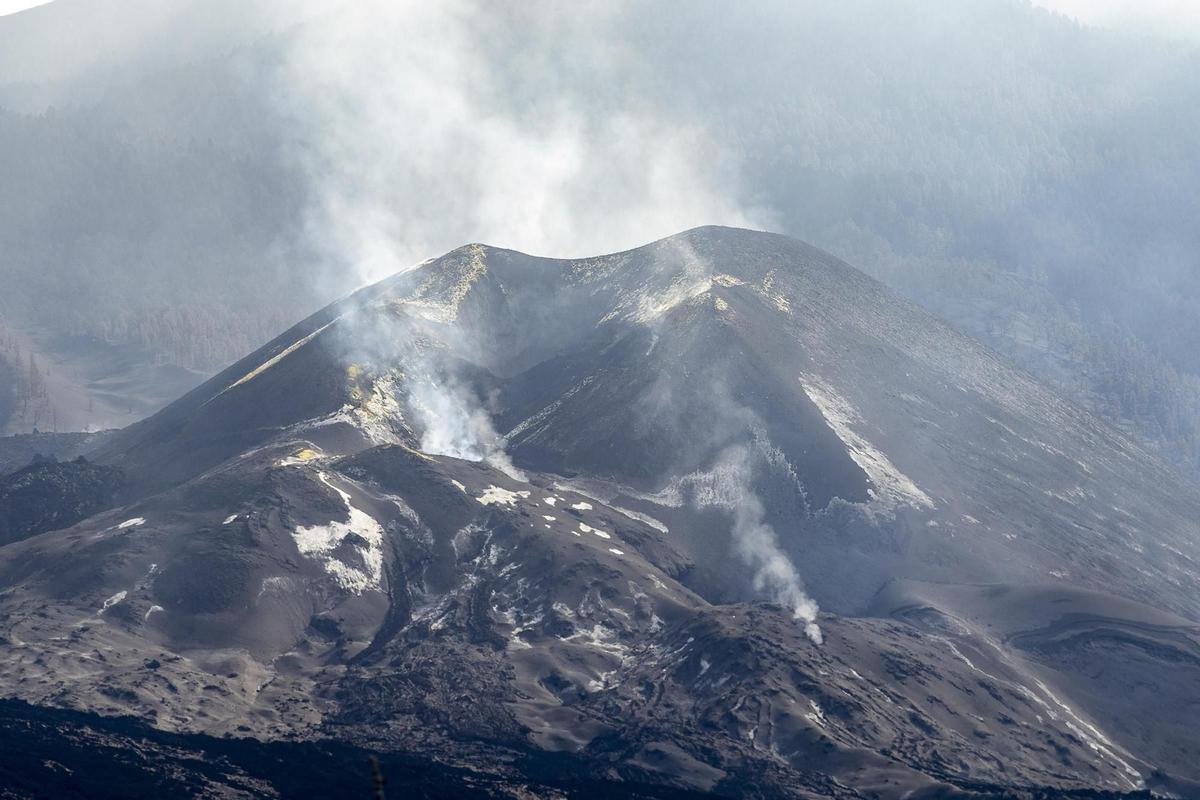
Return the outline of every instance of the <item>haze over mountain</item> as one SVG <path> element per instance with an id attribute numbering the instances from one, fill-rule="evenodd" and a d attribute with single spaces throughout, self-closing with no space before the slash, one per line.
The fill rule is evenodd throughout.
<path id="1" fill-rule="evenodd" d="M 13 399 L 0 400 L 8 431 L 115 427 L 139 418 L 292 321 L 353 288 L 472 239 L 538 252 L 597 253 L 712 221 L 782 230 L 843 256 L 1187 468 L 1195 467 L 1200 428 L 1196 323 L 1197 100 L 1195 44 L 1085 27 L 1016 0 L 748 4 L 735 19 L 706 2 L 678 8 L 644 2 L 576 6 L 569 15 L 552 4 L 231 4 L 164 3 L 107 5 L 96 0 L 61 0 L 0 22 L 0 142 L 5 191 L 0 226 L 3 323 L 19 346 L 4 351 Z M 30 412 L 27 360 L 32 350 L 52 389 Z"/>
<path id="2" fill-rule="evenodd" d="M 1092 28 L 1026 0 L 754 0 L 748 3 L 328 0 L 60 0 L 0 19 L 0 798 L 380 796 L 547 798 L 1200 798 L 1200 304 L 1200 39 L 1132 24 Z"/>
<path id="3" fill-rule="evenodd" d="M 495 796 L 568 790 L 564 770 L 602 794 L 686 791 L 806 797 L 1035 796 L 1037 792 L 1195 791 L 1193 711 L 1200 681 L 1199 492 L 1135 443 L 839 260 L 785 236 L 708 226 L 614 255 L 559 261 L 476 244 L 464 246 L 330 305 L 156 414 L 104 441 L 86 455 L 125 473 L 117 507 L 67 529 L 0 546 L 0 682 L 8 696 L 37 705 L 138 718 L 167 733 L 336 742 L 476 774 L 458 785 Z M 108 727 L 104 740 L 120 754 L 127 733 Z M 249 780 L 230 772 L 204 778 L 231 787 Z M 260 771 L 258 793 L 286 785 Z"/>

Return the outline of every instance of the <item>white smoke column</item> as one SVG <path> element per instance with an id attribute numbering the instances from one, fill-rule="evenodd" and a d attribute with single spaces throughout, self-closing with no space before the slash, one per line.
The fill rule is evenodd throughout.
<path id="1" fill-rule="evenodd" d="M 697 507 L 721 507 L 733 513 L 731 540 L 735 554 L 752 570 L 754 590 L 791 609 L 795 619 L 803 622 L 806 635 L 817 645 L 824 640 L 817 621 L 819 606 L 806 593 L 796 568 L 779 544 L 777 533 L 765 520 L 765 509 L 753 486 L 753 458 L 758 458 L 774 469 L 784 468 L 794 482 L 795 475 L 783 454 L 771 447 L 763 427 L 751 409 L 734 400 L 726 378 L 713 380 L 708 388 L 714 410 L 709 421 L 713 447 L 720 446 L 722 437 L 737 433 L 752 434 L 754 453 L 745 445 L 726 446 L 709 470 L 695 472 L 672 481 L 664 491 L 645 499 L 670 505 L 681 504 L 686 496 Z M 635 318 L 647 326 L 656 342 L 665 314 L 679 304 L 691 301 L 711 290 L 716 269 L 707 257 L 683 239 L 670 242 L 675 258 L 670 271 L 636 298 Z M 677 412 L 669 392 L 652 391 L 644 397 L 637 411 L 648 416 L 650 426 L 671 422 Z"/>
<path id="2" fill-rule="evenodd" d="M 526 476 L 514 466 L 505 451 L 506 441 L 494 429 L 490 416 L 470 390 L 451 378 L 422 377 L 413 381 L 409 388 L 409 400 L 421 426 L 421 448 L 423 452 L 474 461 L 483 461 L 500 470 L 515 480 L 526 481 Z"/>
<path id="3" fill-rule="evenodd" d="M 284 38 L 289 48 L 279 72 L 278 109 L 291 120 L 292 142 L 287 152 L 307 178 L 305 240 L 316 261 L 310 275 L 319 294 L 338 295 L 471 241 L 559 257 L 613 252 L 704 223 L 749 224 L 734 204 L 734 170 L 700 125 L 669 117 L 620 89 L 636 83 L 639 61 L 614 31 L 621 3 L 483 2 L 479 0 L 359 0 L 351 5 L 309 0 L 299 15 L 308 19 Z M 432 378 L 430 385 L 410 387 L 424 409 L 425 447 L 431 452 L 481 458 L 512 469 L 478 399 L 451 381 Z"/>
<path id="4" fill-rule="evenodd" d="M 804 590 L 802 581 L 793 563 L 781 547 L 776 531 L 765 522 L 765 510 L 752 485 L 752 462 L 750 450 L 741 444 L 725 448 L 710 470 L 690 474 L 678 479 L 665 492 L 666 497 L 687 495 L 696 506 L 725 508 L 733 514 L 732 541 L 734 552 L 753 572 L 754 589 L 791 610 L 795 619 L 803 623 L 806 635 L 816 644 L 823 643 L 823 635 L 817 622 L 819 606 Z"/>
<path id="5" fill-rule="evenodd" d="M 816 621 L 819 609 L 815 601 L 805 593 L 794 565 L 780 547 L 776 531 L 764 521 L 764 509 L 757 495 L 747 487 L 734 509 L 733 545 L 738 555 L 754 569 L 754 588 L 792 610 L 794 618 L 803 622 L 806 635 L 816 644 L 823 643 L 823 635 Z"/>

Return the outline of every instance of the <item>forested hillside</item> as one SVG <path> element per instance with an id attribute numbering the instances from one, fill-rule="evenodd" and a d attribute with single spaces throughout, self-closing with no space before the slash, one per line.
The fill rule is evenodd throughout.
<path id="1" fill-rule="evenodd" d="M 278 247 L 287 241 L 286 228 L 297 218 L 304 191 L 273 156 L 272 142 L 279 129 L 265 122 L 261 103 L 249 94 L 251 88 L 233 75 L 243 62 L 218 61 L 157 75 L 97 105 L 26 115 L 0 111 L 0 182 L 7 188 L 0 196 L 0 280 L 15 290 L 0 295 L 0 313 L 15 321 L 50 327 L 59 332 L 148 347 L 183 366 L 212 370 L 256 345 L 307 308 L 305 282 L 288 279 Z"/>
<path id="2" fill-rule="evenodd" d="M 780 228 L 832 250 L 979 338 L 1104 416 L 1134 430 L 1192 469 L 1200 463 L 1200 228 L 1200 160 L 1191 144 L 1200 132 L 1200 53 L 1191 46 L 1090 29 L 1020 3 L 995 0 L 948 4 L 922 0 L 898 3 L 853 0 L 833 6 L 812 3 L 792 12 L 777 4 L 753 4 L 734 29 L 716 24 L 717 8 L 693 5 L 684 22 L 648 15 L 631 27 L 647 42 L 673 36 L 674 47 L 654 57 L 667 78 L 660 96 L 687 104 L 740 153 L 750 200 L 772 210 Z M 704 55 L 728 48 L 729 56 L 714 69 Z M 754 60 L 737 59 L 730 40 L 754 51 Z"/>

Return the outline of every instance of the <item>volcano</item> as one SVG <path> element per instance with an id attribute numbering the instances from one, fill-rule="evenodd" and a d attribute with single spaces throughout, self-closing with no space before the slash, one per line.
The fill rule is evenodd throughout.
<path id="1" fill-rule="evenodd" d="M 1154 789 L 1189 797 L 1200 791 L 1200 591 L 1200 492 L 1130 440 L 836 258 L 789 237 L 708 226 L 614 255 L 559 261 L 473 243 L 366 288 L 322 310 L 148 419 L 107 438 L 86 457 L 124 475 L 114 506 L 69 528 L 0 542 L 0 684 L 13 702 L 3 719 L 48 741 L 101 735 L 116 750 L 224 752 L 226 771 L 182 774 L 215 796 L 288 794 L 286 767 L 267 773 L 237 761 L 229 747 L 277 747 L 274 764 L 328 758 L 336 747 L 414 760 L 438 780 L 421 784 L 423 796 L 1102 797 Z M 62 768 L 76 775 L 87 753 L 62 746 Z M 52 726 L 29 715 L 65 714 Z M 149 756 L 128 771 L 157 769 Z"/>

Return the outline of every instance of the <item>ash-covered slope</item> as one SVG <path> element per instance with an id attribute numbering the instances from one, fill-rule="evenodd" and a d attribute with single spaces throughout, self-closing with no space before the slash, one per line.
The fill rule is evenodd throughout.
<path id="1" fill-rule="evenodd" d="M 937 797 L 958 785 L 1131 789 L 1141 781 L 1137 758 L 1058 706 L 1060 696 L 1025 665 L 967 635 L 925 635 L 907 619 L 822 617 L 823 644 L 812 643 L 789 610 L 776 605 L 714 605 L 679 583 L 690 563 L 660 530 L 533 474 L 517 481 L 486 465 L 381 445 L 341 459 L 308 442 L 292 440 L 232 461 L 185 485 L 64 531 L 38 536 L 0 550 L 4 636 L 0 680 L 10 695 L 32 703 L 141 719 L 165 731 L 342 742 L 356 747 L 430 757 L 450 769 L 478 769 L 488 783 L 545 781 L 521 765 L 554 755 L 569 759 L 574 776 L 739 796 L 900 797 L 914 789 Z M 534 795 L 554 796 L 552 779 Z"/>
<path id="2" fill-rule="evenodd" d="M 472 244 L 366 289 L 319 313 L 151 418 L 112 437 L 92 457 L 125 470 L 124 506 L 73 526 L 0 547 L 0 675 L 10 697 L 107 714 L 135 714 L 166 730 L 339 740 L 386 751 L 403 750 L 520 783 L 530 757 L 568 755 L 578 775 L 733 795 L 843 797 L 949 796 L 968 789 L 1115 791 L 1193 785 L 1198 744 L 1185 719 L 1200 693 L 1198 494 L 1125 439 L 841 262 L 784 236 L 704 227 L 626 253 L 562 262 Z"/>
<path id="3" fill-rule="evenodd" d="M 860 611 L 889 576 L 958 581 L 1066 581 L 1099 586 L 1197 619 L 1200 495 L 1120 434 L 1059 399 L 1033 380 L 836 259 L 786 237 L 726 228 L 700 228 L 629 252 L 562 262 L 472 244 L 369 288 L 314 316 L 149 420 L 129 428 L 96 454 L 131 474 L 131 498 L 176 484 L 291 427 L 350 420 L 374 442 L 387 440 L 470 457 L 496 448 L 495 431 L 517 465 L 592 480 L 591 490 L 662 515 L 749 487 L 765 495 L 766 517 L 807 571 L 828 603 L 844 611 Z M 726 554 L 692 554 L 724 571 Z"/>

